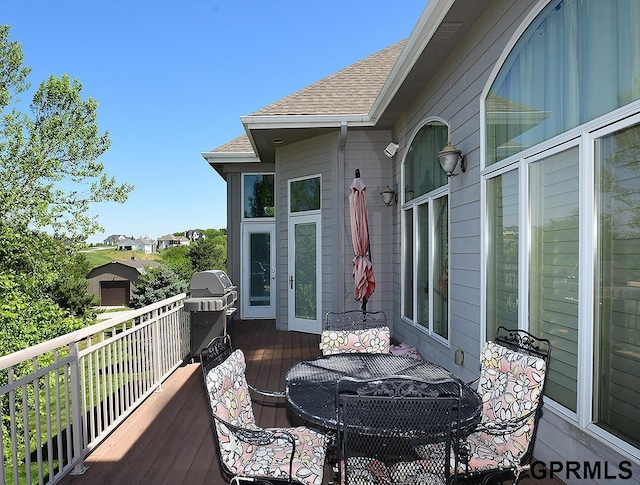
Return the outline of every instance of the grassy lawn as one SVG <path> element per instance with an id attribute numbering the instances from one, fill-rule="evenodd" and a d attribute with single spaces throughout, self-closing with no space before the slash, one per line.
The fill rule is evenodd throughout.
<path id="1" fill-rule="evenodd" d="M 137 260 L 160 260 L 160 254 L 146 254 L 141 251 L 137 251 L 133 250 L 129 251 L 119 251 L 116 249 L 102 249 L 92 248 L 92 249 L 84 252 L 92 267 L 93 268 L 114 261 L 118 261 L 131 260 L 133 256 Z"/>

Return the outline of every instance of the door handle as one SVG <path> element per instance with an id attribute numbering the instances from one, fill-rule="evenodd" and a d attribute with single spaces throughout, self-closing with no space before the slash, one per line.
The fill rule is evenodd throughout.
<path id="1" fill-rule="evenodd" d="M 293 276 L 291 275 L 289 279 L 290 287 L 292 290 L 293 288 Z"/>

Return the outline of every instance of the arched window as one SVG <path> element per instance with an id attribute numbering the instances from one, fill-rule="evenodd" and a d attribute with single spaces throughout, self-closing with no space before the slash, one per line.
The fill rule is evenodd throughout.
<path id="1" fill-rule="evenodd" d="M 640 366 L 640 161 L 640 0 L 551 0 L 527 20 L 527 26 L 501 59 L 496 78 L 489 81 L 485 103 L 487 165 L 504 160 L 503 166 L 484 171 L 487 258 L 485 264 L 486 338 L 491 339 L 497 325 L 521 326 L 552 341 L 553 351 L 545 388 L 546 404 L 574 416 L 583 427 L 624 449 L 640 449 Z"/>
<path id="2" fill-rule="evenodd" d="M 426 194 L 448 183 L 446 175 L 440 167 L 437 157 L 438 152 L 446 146 L 448 139 L 448 126 L 440 121 L 433 120 L 426 123 L 415 135 L 408 150 L 404 163 L 404 201 L 406 202 Z"/>
<path id="3" fill-rule="evenodd" d="M 437 339 L 449 340 L 448 293 L 449 208 L 448 201 L 448 180 L 437 159 L 437 153 L 446 146 L 448 139 L 448 125 L 438 120 L 429 120 L 421 127 L 412 140 L 403 164 L 404 187 L 402 215 L 403 221 L 403 292 L 402 315 L 405 320 L 429 333 Z"/>
<path id="4" fill-rule="evenodd" d="M 485 104 L 487 142 L 486 165 L 490 165 L 640 98 L 640 31 L 637 27 L 640 19 L 640 3 L 636 0 L 619 0 L 612 2 L 597 0 L 554 0 L 549 3 L 524 32 L 506 58 L 489 91 Z"/>

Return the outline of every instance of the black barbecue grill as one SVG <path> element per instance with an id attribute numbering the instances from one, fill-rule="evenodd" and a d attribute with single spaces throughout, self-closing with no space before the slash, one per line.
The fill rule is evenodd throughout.
<path id="1" fill-rule="evenodd" d="M 195 357 L 199 355 L 201 349 L 208 344 L 210 340 L 217 336 L 226 334 L 228 330 L 228 323 L 236 311 L 235 304 L 237 300 L 237 287 L 231 281 L 225 272 L 221 270 L 207 270 L 194 273 L 191 279 L 191 283 L 189 288 L 190 296 L 184 303 L 184 310 L 191 312 L 191 356 Z"/>

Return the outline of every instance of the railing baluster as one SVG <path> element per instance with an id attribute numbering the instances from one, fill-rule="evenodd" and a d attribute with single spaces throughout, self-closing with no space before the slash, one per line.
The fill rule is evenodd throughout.
<path id="1" fill-rule="evenodd" d="M 7 441 L 11 447 L 0 459 L 0 485 L 32 483 L 54 484 L 68 473 L 79 474 L 86 470 L 85 457 L 116 426 L 120 423 L 154 390 L 162 390 L 162 381 L 182 363 L 189 351 L 190 327 L 183 311 L 182 303 L 186 295 L 182 294 L 131 313 L 128 317 L 116 317 L 0 358 L 0 372 L 4 373 L 6 384 L 0 386 L 0 417 L 7 416 L 10 424 L 0 430 L 0 442 Z"/>

